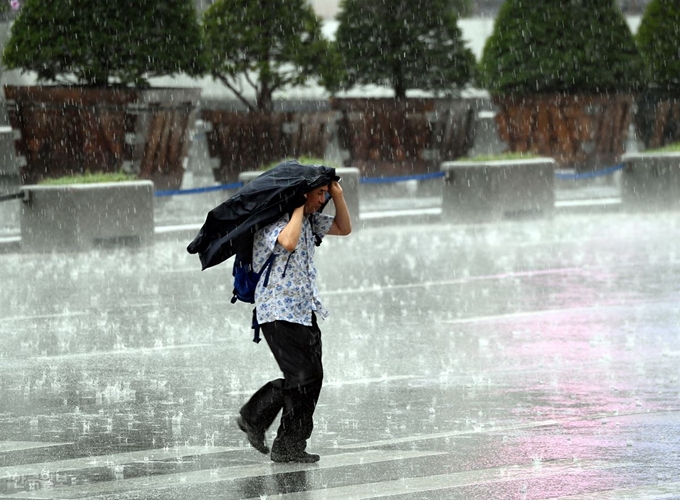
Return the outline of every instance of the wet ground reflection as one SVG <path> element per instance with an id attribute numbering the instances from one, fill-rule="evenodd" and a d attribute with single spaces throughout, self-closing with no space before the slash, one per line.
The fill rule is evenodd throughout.
<path id="1" fill-rule="evenodd" d="M 611 214 L 597 218 L 523 221 L 471 227 L 428 225 L 366 229 L 347 239 L 329 241 L 319 248 L 318 261 L 325 303 L 334 315 L 322 325 L 327 373 L 310 447 L 324 457 L 317 468 L 278 467 L 251 449 L 231 420 L 250 391 L 278 373 L 267 347 L 250 342 L 249 308 L 229 305 L 230 273 L 228 266 L 203 273 L 179 243 L 162 242 L 147 250 L 100 250 L 89 254 L 35 255 L 0 254 L 3 283 L 0 294 L 0 445 L 0 492 L 8 494 L 38 489 L 73 491 L 73 496 L 125 492 L 126 498 L 163 498 L 170 486 L 178 497 L 197 487 L 201 498 L 255 498 L 304 492 L 317 499 L 323 489 L 348 499 L 358 491 L 410 492 L 405 498 L 544 498 L 680 481 L 677 447 L 677 358 L 680 352 L 678 289 L 680 242 L 667 236 L 678 229 L 679 217 Z"/>

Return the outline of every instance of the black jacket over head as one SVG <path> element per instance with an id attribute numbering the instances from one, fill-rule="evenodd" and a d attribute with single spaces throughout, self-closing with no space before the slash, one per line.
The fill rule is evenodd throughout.
<path id="1" fill-rule="evenodd" d="M 303 165 L 295 160 L 288 160 L 265 172 L 242 188 L 233 196 L 209 212 L 204 224 L 195 238 L 187 247 L 187 251 L 192 254 L 198 253 L 203 270 L 216 265 L 236 254 L 251 256 L 252 251 L 253 237 L 256 231 L 271 223 L 305 203 L 305 193 L 339 179 L 334 168 L 318 165 Z"/>

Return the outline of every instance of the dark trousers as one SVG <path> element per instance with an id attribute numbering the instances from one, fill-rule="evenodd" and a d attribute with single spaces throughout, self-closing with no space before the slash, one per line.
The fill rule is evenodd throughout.
<path id="1" fill-rule="evenodd" d="M 248 424 L 260 431 L 268 429 L 282 410 L 282 415 L 276 438 L 272 446 L 272 452 L 284 454 L 297 454 L 305 450 L 307 440 L 311 435 L 313 428 L 313 415 L 321 389 L 323 377 L 321 334 L 314 315 L 313 326 L 308 326 L 282 321 L 261 324 L 262 332 L 285 378 L 271 381 L 260 388 L 240 410 L 241 415 Z"/>

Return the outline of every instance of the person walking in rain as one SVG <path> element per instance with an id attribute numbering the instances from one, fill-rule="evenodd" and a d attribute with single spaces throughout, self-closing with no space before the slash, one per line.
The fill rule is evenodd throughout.
<path id="1" fill-rule="evenodd" d="M 325 235 L 348 235 L 351 231 L 350 214 L 340 185 L 336 180 L 305 193 L 306 201 L 303 205 L 256 232 L 253 244 L 253 269 L 261 269 L 273 251 L 275 256 L 268 278 L 263 274 L 255 290 L 255 301 L 257 321 L 284 377 L 267 383 L 259 389 L 241 409 L 236 421 L 240 429 L 245 432 L 251 445 L 263 454 L 270 453 L 264 435 L 281 410 L 282 414 L 275 440 L 272 445 L 270 459 L 275 462 L 292 462 L 313 463 L 319 460 L 319 455 L 307 453 L 306 446 L 313 429 L 313 416 L 321 389 L 323 376 L 321 334 L 316 317 L 325 318 L 328 314 L 321 303 L 316 283 L 317 272 L 313 260 L 315 248 Z M 336 208 L 335 217 L 319 213 L 329 194 Z"/>

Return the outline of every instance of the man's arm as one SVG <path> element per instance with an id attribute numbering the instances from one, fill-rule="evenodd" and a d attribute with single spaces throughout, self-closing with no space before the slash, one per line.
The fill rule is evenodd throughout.
<path id="1" fill-rule="evenodd" d="M 336 211 L 334 220 L 327 234 L 345 236 L 351 234 L 351 219 L 347 205 L 344 197 L 342 188 L 338 182 L 334 181 L 329 185 L 329 192 L 334 203 Z"/>
<path id="2" fill-rule="evenodd" d="M 301 233 L 305 206 L 303 205 L 294 210 L 289 221 L 279 234 L 277 238 L 278 243 L 282 245 L 288 252 L 293 252 L 297 246 Z"/>

